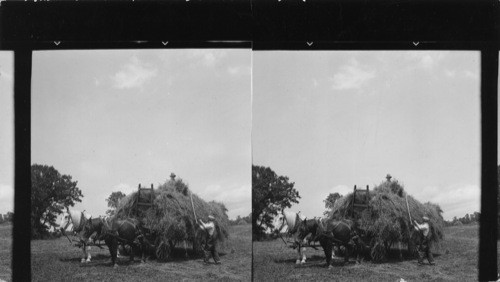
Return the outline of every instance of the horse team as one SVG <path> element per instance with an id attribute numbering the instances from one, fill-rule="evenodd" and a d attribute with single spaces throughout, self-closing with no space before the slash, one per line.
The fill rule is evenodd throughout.
<path id="1" fill-rule="evenodd" d="M 78 235 L 77 245 L 82 247 L 83 254 L 82 263 L 91 262 L 90 245 L 97 240 L 104 241 L 110 252 L 112 264 L 115 268 L 117 266 L 116 262 L 118 254 L 118 245 L 129 246 L 132 250 L 130 253 L 130 260 L 134 261 L 134 249 L 139 249 L 142 255 L 142 262 L 146 260 L 146 253 L 155 247 L 147 240 L 148 230 L 141 225 L 137 219 L 127 219 L 107 218 L 101 217 L 93 218 L 87 213 L 74 210 L 67 208 L 67 212 L 62 214 L 61 224 L 59 224 L 62 234 L 66 236 L 71 243 L 74 242 L 67 236 L 66 232 L 70 231 Z"/>
<path id="2" fill-rule="evenodd" d="M 339 248 L 343 246 L 345 250 L 344 263 L 348 262 L 350 253 L 356 252 L 358 262 L 364 246 L 359 236 L 353 227 L 353 222 L 348 220 L 344 220 L 322 219 L 318 218 L 308 219 L 302 216 L 298 213 L 282 210 L 282 217 L 283 223 L 277 231 L 279 234 L 285 225 L 288 227 L 288 234 L 294 236 L 293 248 L 297 248 L 298 257 L 296 261 L 297 264 L 302 264 L 306 262 L 305 249 L 306 246 L 311 246 L 311 242 L 319 242 L 324 251 L 326 259 L 326 263 L 329 268 L 335 255 L 333 250 L 335 246 Z"/>

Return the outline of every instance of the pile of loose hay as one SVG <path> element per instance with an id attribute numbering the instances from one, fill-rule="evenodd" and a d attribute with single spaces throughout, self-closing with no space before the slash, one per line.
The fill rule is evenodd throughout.
<path id="1" fill-rule="evenodd" d="M 120 200 L 116 213 L 116 217 L 121 218 L 130 217 L 137 218 L 143 225 L 154 233 L 170 240 L 179 242 L 185 240 L 193 242 L 196 237 L 196 223 L 191 202 L 189 186 L 180 179 L 175 180 L 170 180 L 153 190 L 153 207 L 145 209 L 141 208 L 134 209 L 136 201 L 138 201 L 138 192 L 131 193 Z M 215 202 L 206 202 L 195 194 L 192 194 L 194 209 L 197 219 L 201 219 L 206 222 L 209 215 L 213 215 L 219 228 L 217 240 L 224 242 L 228 237 L 229 220 L 227 214 L 227 210 L 223 203 Z M 150 196 L 150 191 L 142 190 L 139 202 L 149 202 Z"/>
<path id="2" fill-rule="evenodd" d="M 366 233 L 366 237 L 372 248 L 372 257 L 376 260 L 381 260 L 385 257 L 388 246 L 391 246 L 393 243 L 400 242 L 411 245 L 415 238 L 415 231 L 409 220 L 408 208 L 406 202 L 406 194 L 402 185 L 396 180 L 391 181 L 384 181 L 373 190 L 371 190 L 365 202 L 369 207 L 365 209 L 352 209 L 353 192 L 348 194 L 336 201 L 332 210 L 327 217 L 337 219 L 345 218 L 353 220 L 358 228 Z M 430 220 L 429 224 L 431 227 L 430 239 L 439 249 L 439 244 L 443 237 L 444 222 L 441 208 L 436 204 L 430 202 L 423 204 L 416 200 L 412 196 L 408 195 L 408 205 L 412 220 L 416 220 L 420 223 L 423 222 L 422 218 L 425 214 Z M 362 193 L 356 194 L 356 202 L 359 203 L 358 198 L 358 194 L 361 198 Z"/>

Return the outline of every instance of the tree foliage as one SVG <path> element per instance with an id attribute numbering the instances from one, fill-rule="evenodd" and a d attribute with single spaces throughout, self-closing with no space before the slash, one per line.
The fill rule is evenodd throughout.
<path id="1" fill-rule="evenodd" d="M 14 218 L 14 213 L 12 212 L 7 212 L 3 217 L 4 221 L 6 221 L 13 222 Z"/>
<path id="2" fill-rule="evenodd" d="M 12 212 L 7 212 L 7 213 L 3 215 L 4 214 L 0 214 L 0 223 L 9 222 L 13 222 L 14 213 Z"/>
<path id="3" fill-rule="evenodd" d="M 342 197 L 338 192 L 334 192 L 336 193 L 330 193 L 324 201 L 326 210 L 324 213 L 325 215 L 330 213 L 333 208 L 335 203 L 338 199 Z"/>
<path id="4" fill-rule="evenodd" d="M 463 217 L 458 218 L 455 216 L 451 221 L 447 221 L 444 223 L 448 226 L 458 225 L 471 224 L 479 224 L 480 220 L 480 212 L 474 212 L 470 214 L 465 214 L 465 216 Z"/>
<path id="5" fill-rule="evenodd" d="M 295 183 L 289 182 L 289 178 L 285 176 L 278 176 L 270 167 L 258 166 L 252 165 L 252 225 L 255 239 L 259 239 L 267 228 L 274 228 L 273 223 L 272 223 L 275 216 L 277 216 L 278 212 L 285 208 L 290 208 L 293 203 L 297 203 L 300 198 L 299 192 L 294 187 Z"/>
<path id="6" fill-rule="evenodd" d="M 112 216 L 113 216 L 115 212 L 119 202 L 122 198 L 126 196 L 127 195 L 120 191 L 116 191 L 118 192 L 112 192 L 108 198 L 106 200 L 107 204 L 109 208 L 106 212 L 107 215 Z"/>
<path id="7" fill-rule="evenodd" d="M 83 195 L 81 191 L 77 186 L 77 181 L 72 181 L 71 175 L 61 175 L 53 166 L 35 164 L 31 166 L 31 180 L 32 184 L 31 201 L 31 237 L 36 238 L 40 237 L 47 233 L 48 227 L 54 225 L 57 215 L 60 214 L 65 207 L 74 206 L 75 202 L 80 202 Z"/>

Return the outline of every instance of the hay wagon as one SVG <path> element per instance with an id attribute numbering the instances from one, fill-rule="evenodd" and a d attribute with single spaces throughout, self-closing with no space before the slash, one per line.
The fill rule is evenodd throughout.
<path id="1" fill-rule="evenodd" d="M 204 233 L 201 229 L 197 228 L 197 217 L 206 219 L 209 214 L 213 214 L 221 227 L 221 233 L 218 239 L 223 242 L 227 238 L 229 222 L 224 205 L 216 202 L 205 202 L 195 194 L 192 194 L 188 186 L 180 179 L 176 179 L 173 173 L 170 180 L 165 183 L 160 185 L 155 189 L 152 183 L 150 187 L 144 187 L 139 184 L 137 192 L 132 193 L 121 200 L 116 213 L 119 218 L 134 218 L 138 220 L 148 242 L 150 246 L 148 253 L 154 256 L 161 261 L 166 261 L 170 259 L 174 247 L 183 241 L 186 257 L 187 255 L 187 245 L 190 244 L 196 254 L 201 252 L 201 245 L 204 238 Z"/>
<path id="2" fill-rule="evenodd" d="M 147 240 L 153 244 L 154 248 L 152 251 L 154 256 L 161 261 L 166 261 L 170 256 L 172 250 L 174 246 L 172 242 L 160 234 L 152 233 L 151 231 L 151 227 L 146 224 L 145 219 L 147 213 L 154 209 L 154 186 L 155 185 L 151 184 L 150 188 L 145 187 L 141 187 L 141 184 L 138 185 L 137 197 L 133 200 L 132 207 L 129 211 L 128 217 L 133 217 L 137 219 L 143 224 L 143 228 L 146 234 Z"/>
<path id="3" fill-rule="evenodd" d="M 429 216 L 432 226 L 430 239 L 435 243 L 437 248 L 439 248 L 439 243 L 443 238 L 443 230 L 444 222 L 441 209 L 438 205 L 430 203 L 423 204 L 418 201 L 406 193 L 403 186 L 396 180 L 392 180 L 389 174 L 386 180 L 372 190 L 367 185 L 365 189 L 359 189 L 354 185 L 354 191 L 337 200 L 329 216 L 330 218 L 341 219 L 348 219 L 353 221 L 357 232 L 362 235 L 363 241 L 373 261 L 384 261 L 387 257 L 388 252 L 392 245 L 398 244 L 401 258 L 401 243 L 407 246 L 410 256 L 416 251 L 414 243 L 417 238 L 413 227 L 410 218 L 421 222 L 424 215 Z"/>

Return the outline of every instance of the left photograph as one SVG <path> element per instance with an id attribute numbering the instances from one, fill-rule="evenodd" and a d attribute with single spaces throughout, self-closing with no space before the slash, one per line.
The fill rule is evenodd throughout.
<path id="1" fill-rule="evenodd" d="M 251 220 L 251 81 L 251 49 L 187 49 L 165 50 L 138 50 L 95 50 L 41 51 L 33 52 L 31 103 L 31 239 L 31 271 L 33 281 L 78 280 L 164 281 L 169 280 L 251 280 L 252 233 Z"/>
<path id="2" fill-rule="evenodd" d="M 0 281 L 10 281 L 12 278 L 11 257 L 12 259 L 12 236 L 14 208 L 14 112 L 14 53 L 10 51 L 0 51 L 0 147 Z"/>

